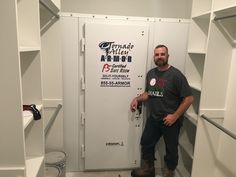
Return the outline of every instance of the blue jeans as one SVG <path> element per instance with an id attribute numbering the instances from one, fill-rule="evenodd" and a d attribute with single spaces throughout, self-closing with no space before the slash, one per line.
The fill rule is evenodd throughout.
<path id="1" fill-rule="evenodd" d="M 166 153 L 164 159 L 167 166 L 170 170 L 175 170 L 176 167 L 178 163 L 178 142 L 180 129 L 182 125 L 182 119 L 178 119 L 172 126 L 168 126 L 164 125 L 163 120 L 157 120 L 151 117 L 150 116 L 147 120 L 141 139 L 141 143 L 142 159 L 147 160 L 155 160 L 155 148 L 156 144 L 162 136 L 164 140 L 165 144 Z"/>

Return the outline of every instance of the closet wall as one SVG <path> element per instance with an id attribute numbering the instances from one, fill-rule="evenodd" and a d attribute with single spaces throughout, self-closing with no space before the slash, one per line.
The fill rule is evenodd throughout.
<path id="1" fill-rule="evenodd" d="M 203 114 L 212 120 L 234 132 L 236 132 L 235 122 L 233 118 L 236 114 L 232 106 L 235 102 L 234 94 L 232 90 L 235 86 L 235 68 L 234 64 L 235 56 L 235 36 L 236 38 L 235 24 L 236 18 L 228 16 L 235 15 L 236 9 L 236 5 L 235 1 L 226 0 L 202 0 L 200 1 L 194 0 L 192 10 L 192 19 L 190 27 L 188 53 L 188 57 L 186 63 L 186 75 L 194 91 L 195 100 L 193 106 L 187 112 L 188 116 L 197 122 L 196 138 L 194 150 L 194 155 L 192 171 L 192 177 L 216 176 L 219 177 L 232 177 L 236 175 L 235 168 L 231 165 L 236 163 L 234 154 L 235 144 L 234 140 L 226 135 L 218 129 L 204 120 L 200 116 Z"/>
<path id="2" fill-rule="evenodd" d="M 43 95 L 42 93 L 44 109 L 45 121 L 44 127 L 46 128 L 50 120 L 57 109 L 58 105 L 62 103 L 63 96 L 62 94 L 63 90 L 62 79 L 62 75 L 61 44 L 61 29 L 59 16 L 56 16 L 47 9 L 42 5 L 40 7 L 40 23 L 41 35 L 42 57 L 42 85 Z M 63 139 L 63 107 L 56 117 L 55 121 L 50 129 L 47 133 L 45 140 L 46 151 L 57 150 L 64 150 Z M 60 0 L 53 0 L 50 7 L 56 13 L 60 12 Z"/>
<path id="3" fill-rule="evenodd" d="M 45 127 L 57 108 L 58 104 L 62 104 L 63 95 L 62 94 L 63 87 L 62 82 L 62 70 L 61 53 L 60 26 L 60 22 L 58 19 L 49 29 L 41 35 L 42 45 L 42 70 L 43 92 L 43 98 L 45 118 Z M 51 150 L 56 149 L 63 150 L 63 113 L 63 109 L 61 109 L 58 114 L 52 127 L 49 131 L 46 137 L 46 149 Z"/>
<path id="4" fill-rule="evenodd" d="M 85 13 L 90 14 L 113 15 L 131 16 L 148 17 L 174 18 L 184 18 L 188 19 L 191 15 L 191 8 L 192 0 L 180 0 L 176 1 L 170 0 L 144 0 L 146 1 L 140 0 L 118 0 L 120 1 L 102 0 L 99 1 L 95 0 L 63 0 L 62 3 L 62 11 L 64 12 Z"/>

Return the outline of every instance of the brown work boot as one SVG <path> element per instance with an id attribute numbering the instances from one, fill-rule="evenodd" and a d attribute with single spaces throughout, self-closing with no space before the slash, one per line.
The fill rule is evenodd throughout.
<path id="1" fill-rule="evenodd" d="M 131 172 L 131 176 L 134 177 L 155 177 L 155 173 L 154 162 L 153 160 L 143 160 L 140 168 L 132 170 Z"/>
<path id="2" fill-rule="evenodd" d="M 164 173 L 163 177 L 174 177 L 174 171 L 167 168 L 164 169 Z"/>

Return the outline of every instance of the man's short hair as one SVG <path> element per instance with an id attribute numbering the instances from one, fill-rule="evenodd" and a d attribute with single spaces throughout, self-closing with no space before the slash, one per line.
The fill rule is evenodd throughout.
<path id="1" fill-rule="evenodd" d="M 164 47 L 165 48 L 167 53 L 168 53 L 168 47 L 162 44 L 158 45 L 154 48 L 156 49 L 159 48 L 163 48 Z"/>

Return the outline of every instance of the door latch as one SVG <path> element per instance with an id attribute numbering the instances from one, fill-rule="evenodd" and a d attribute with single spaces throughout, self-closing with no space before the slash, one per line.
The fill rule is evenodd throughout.
<path id="1" fill-rule="evenodd" d="M 142 104 L 138 104 L 137 109 L 135 112 L 135 119 L 137 119 L 137 120 L 141 118 L 142 110 Z"/>

